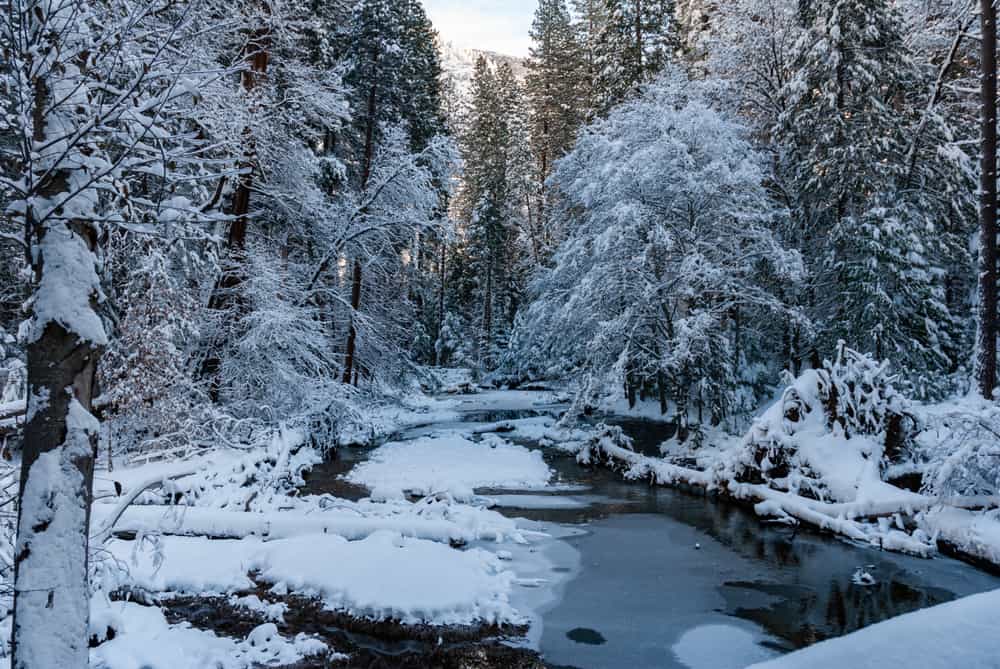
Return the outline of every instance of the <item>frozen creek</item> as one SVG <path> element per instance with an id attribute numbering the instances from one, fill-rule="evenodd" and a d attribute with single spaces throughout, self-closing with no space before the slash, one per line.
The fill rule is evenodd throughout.
<path id="1" fill-rule="evenodd" d="M 553 537 L 524 547 L 476 543 L 487 550 L 503 550 L 518 577 L 510 602 L 517 610 L 530 611 L 534 621 L 524 638 L 505 639 L 505 643 L 537 648 L 549 667 L 736 669 L 918 609 L 1000 587 L 1000 580 L 950 559 L 924 560 L 881 551 L 790 528 L 763 524 L 751 512 L 735 505 L 674 490 L 621 482 L 611 472 L 584 468 L 555 449 L 542 449 L 535 439 L 506 431 L 521 424 L 531 426 L 561 407 L 535 403 L 524 393 L 493 392 L 461 399 L 454 416 L 402 432 L 395 440 L 404 444 L 455 433 L 479 441 L 501 428 L 503 438 L 542 454 L 555 475 L 548 485 L 518 485 L 513 489 L 478 485 L 474 492 L 526 527 Z M 356 449 L 319 468 L 312 475 L 306 492 L 361 497 L 369 492 L 350 472 L 364 467 L 371 451 Z M 631 419 L 619 421 L 641 449 L 650 450 L 670 435 L 668 425 Z M 855 583 L 859 568 L 874 577 L 874 584 Z M 377 647 L 388 656 L 401 651 L 399 644 Z"/>

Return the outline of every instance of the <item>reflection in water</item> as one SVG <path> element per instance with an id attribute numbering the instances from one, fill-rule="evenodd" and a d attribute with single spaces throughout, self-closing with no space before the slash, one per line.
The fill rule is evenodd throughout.
<path id="1" fill-rule="evenodd" d="M 583 527 L 587 532 L 568 540 L 581 553 L 582 567 L 555 608 L 546 613 L 542 649 L 551 666 L 660 668 L 684 665 L 675 660 L 671 645 L 699 625 L 743 625 L 757 635 L 761 627 L 771 636 L 754 636 L 758 647 L 783 652 L 847 633 L 892 617 L 1000 586 L 1000 580 L 948 559 L 924 560 L 888 553 L 784 526 L 764 524 L 748 509 L 717 499 L 639 483 L 625 483 L 607 469 L 583 469 L 574 459 L 549 448 L 544 454 L 563 489 L 533 492 L 533 506 L 546 494 L 587 499 L 588 505 L 554 509 L 497 509 L 508 516 Z M 303 493 L 330 493 L 357 498 L 367 493 L 362 487 L 349 488 L 339 477 L 367 455 L 367 449 L 346 449 L 340 459 L 315 468 Z M 637 419 L 612 420 L 634 438 L 637 451 L 659 456 L 659 445 L 673 434 L 673 425 Z M 486 424 L 540 416 L 536 410 L 463 412 L 464 422 Z M 405 439 L 462 426 L 460 422 L 414 428 L 394 438 Z M 872 574 L 878 583 L 864 588 L 851 582 L 859 566 Z M 505 505 L 517 491 L 476 491 L 482 494 L 505 494 Z M 522 446 L 541 448 L 534 441 L 515 439 Z"/>
<path id="2" fill-rule="evenodd" d="M 847 543 L 832 537 L 763 522 L 749 509 L 710 497 L 688 494 L 677 490 L 623 482 L 608 471 L 581 468 L 573 459 L 546 453 L 561 482 L 588 484 L 590 493 L 622 502 L 599 503 L 585 509 L 531 511 L 510 510 L 510 515 L 566 523 L 587 523 L 593 532 L 590 542 L 599 541 L 605 519 L 633 514 L 656 514 L 705 533 L 733 555 L 725 561 L 736 563 L 747 562 L 749 570 L 721 563 L 730 572 L 746 572 L 750 578 L 719 578 L 714 587 L 725 603 L 717 612 L 756 623 L 783 642 L 784 650 L 803 647 L 825 639 L 840 636 L 877 622 L 974 593 L 1000 587 L 1000 580 L 948 559 L 925 560 Z M 649 452 L 670 436 L 673 426 L 645 421 L 616 421 Z M 851 579 L 858 567 L 865 567 L 878 581 L 869 587 L 854 584 Z M 672 578 L 682 578 L 684 565 L 662 565 Z M 586 573 L 572 583 L 571 588 L 587 588 Z M 613 603 L 609 601 L 607 615 L 614 616 Z M 586 560 L 586 543 L 581 547 Z"/>

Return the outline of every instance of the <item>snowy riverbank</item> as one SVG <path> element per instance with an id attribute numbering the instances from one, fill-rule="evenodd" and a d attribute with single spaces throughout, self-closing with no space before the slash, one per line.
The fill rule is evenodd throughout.
<path id="1" fill-rule="evenodd" d="M 546 546 L 558 539 L 538 530 L 537 524 L 504 517 L 474 495 L 474 488 L 493 487 L 545 492 L 552 474 L 539 453 L 511 443 L 496 434 L 475 435 L 456 420 L 463 414 L 479 411 L 525 410 L 537 403 L 551 404 L 556 397 L 543 393 L 484 393 L 474 396 L 412 400 L 408 408 L 378 411 L 375 423 L 383 433 L 427 423 L 455 426 L 420 438 L 386 443 L 346 477 L 372 491 L 368 497 L 354 502 L 329 495 L 298 495 L 296 491 L 320 456 L 294 431 L 277 431 L 267 447 L 246 452 L 220 451 L 181 464 L 153 462 L 101 476 L 93 516 L 99 547 L 97 564 L 100 592 L 94 599 L 92 633 L 99 643 L 91 654 L 94 665 L 106 669 L 204 667 L 286 666 L 310 657 L 334 666 L 350 659 L 315 635 L 282 636 L 277 630 L 291 604 L 311 600 L 346 624 L 390 624 L 406 630 L 463 628 L 471 638 L 509 635 L 538 643 L 540 616 L 531 609 L 551 601 L 569 574 L 553 579 Z M 244 640 L 227 638 L 180 623 L 169 624 L 155 603 L 193 597 L 231 602 L 259 623 Z"/>

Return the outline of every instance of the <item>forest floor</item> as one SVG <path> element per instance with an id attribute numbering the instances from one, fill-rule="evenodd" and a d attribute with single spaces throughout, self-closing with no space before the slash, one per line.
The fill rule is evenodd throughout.
<path id="1" fill-rule="evenodd" d="M 247 451 L 216 451 L 185 462 L 150 462 L 100 476 L 94 513 L 99 574 L 106 582 L 92 606 L 92 665 L 106 669 L 282 666 L 287 667 L 544 667 L 539 653 L 543 614 L 557 602 L 578 571 L 564 540 L 575 532 L 564 525 L 530 520 L 532 508 L 572 513 L 591 502 L 550 467 L 540 450 L 522 445 L 529 442 L 570 454 L 611 454 L 613 448 L 595 425 L 566 429 L 556 423 L 568 397 L 557 391 L 477 391 L 460 376 L 447 379 L 454 395 L 409 398 L 405 406 L 372 414 L 371 433 L 382 435 L 378 448 L 345 449 L 326 461 L 294 431 L 277 430 L 266 447 Z M 926 635 L 921 657 L 956 659 L 954 644 L 933 643 L 983 622 L 982 611 L 1000 604 L 999 594 L 988 594 L 901 617 L 835 641 L 775 660 L 774 667 L 861 666 L 867 657 L 904 658 L 898 645 L 883 641 L 929 624 L 937 636 Z M 652 455 L 627 451 L 625 472 L 646 480 L 669 472 L 675 481 L 680 455 L 668 452 Z M 997 657 L 996 648 L 978 644 L 962 666 L 987 667 L 982 658 Z M 735 669 L 770 655 L 753 649 L 726 665 Z M 709 656 L 707 664 L 682 663 L 676 666 L 723 668 Z M 689 477 L 704 469 L 688 467 Z M 702 654 L 716 644 L 699 645 Z"/>

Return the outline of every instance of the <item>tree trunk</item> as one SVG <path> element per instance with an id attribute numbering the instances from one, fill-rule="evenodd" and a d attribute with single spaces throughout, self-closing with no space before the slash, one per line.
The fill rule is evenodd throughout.
<path id="1" fill-rule="evenodd" d="M 977 374 L 979 389 L 984 398 L 991 399 L 996 386 L 997 360 L 997 174 L 997 139 L 996 116 L 997 112 L 996 27 L 996 10 L 991 0 L 981 0 L 981 23 L 982 31 L 981 54 L 981 99 L 982 145 L 981 168 L 980 237 L 979 314 Z"/>
<path id="2" fill-rule="evenodd" d="M 222 273 L 213 290 L 208 306 L 210 310 L 222 311 L 232 305 L 235 293 L 243 279 L 243 266 L 254 172 L 257 162 L 256 145 L 251 126 L 247 125 L 243 130 L 244 150 L 230 212 L 234 219 L 231 223 L 227 239 L 229 257 L 226 261 Z M 249 66 L 242 74 L 241 83 L 246 95 L 250 97 L 266 75 L 269 61 L 270 27 L 263 25 L 254 31 L 245 48 L 244 57 Z M 221 361 L 219 349 L 222 343 L 217 340 L 212 342 L 200 369 L 200 376 L 208 381 L 209 398 L 214 402 L 219 401 Z M 270 5 L 266 1 L 261 5 L 265 14 L 270 15 Z M 251 102 L 250 113 L 256 113 L 256 106 Z"/>
<path id="3" fill-rule="evenodd" d="M 491 261 L 487 269 L 486 285 L 484 293 L 483 338 L 480 357 L 481 363 L 487 369 L 490 365 L 492 337 L 493 303 L 493 262 Z"/>
<path id="4" fill-rule="evenodd" d="M 437 318 L 437 336 L 436 341 L 440 342 L 444 327 L 445 309 L 446 279 L 446 261 L 447 243 L 442 238 L 441 243 L 441 251 L 439 273 L 438 309 Z M 440 355 L 439 346 L 435 345 L 435 366 L 440 366 L 442 361 Z"/>
<path id="5" fill-rule="evenodd" d="M 352 310 L 351 319 L 345 353 L 345 362 L 343 378 L 343 384 L 349 384 L 352 382 L 352 371 L 354 370 L 357 334 L 355 319 L 355 314 L 360 306 L 362 283 L 362 268 L 360 262 L 356 260 L 354 264 L 352 286 L 351 304 Z M 357 385 L 357 378 L 356 375 L 353 379 L 354 384 Z"/>
<path id="6" fill-rule="evenodd" d="M 22 459 L 18 537 L 15 553 L 15 582 L 12 668 L 21 669 L 80 668 L 88 666 L 88 626 L 89 616 L 88 557 L 93 474 L 99 424 L 91 412 L 95 388 L 95 374 L 102 350 L 80 341 L 78 336 L 51 322 L 38 340 L 28 346 L 28 376 L 33 398 L 48 396 L 48 403 L 31 399 L 31 419 L 26 423 Z"/>
<path id="7" fill-rule="evenodd" d="M 367 112 L 361 188 L 365 189 L 370 179 L 374 155 L 374 145 L 377 108 L 377 92 L 379 51 L 373 53 L 373 69 L 367 105 Z M 345 350 L 345 365 L 343 379 L 343 383 L 348 384 L 352 383 L 352 373 L 355 362 L 356 351 L 357 331 L 355 323 L 355 315 L 360 306 L 362 283 L 362 270 L 360 261 L 356 259 L 354 263 L 351 304 L 352 308 L 351 319 Z M 357 385 L 357 375 L 353 376 L 353 384 Z"/>
<path id="8" fill-rule="evenodd" d="M 96 393 L 96 369 L 107 340 L 101 316 L 96 313 L 97 295 L 91 295 L 89 304 L 66 304 L 62 311 L 86 309 L 85 314 L 31 312 L 34 323 L 27 348 L 28 402 L 22 457 L 19 499 L 18 533 L 14 554 L 14 608 L 11 667 L 18 669 L 86 668 L 89 660 L 89 613 L 88 562 L 90 510 L 99 421 L 92 413 L 92 401 Z M 66 276 L 59 260 L 81 257 L 83 264 L 93 261 L 96 280 L 97 232 L 89 221 L 44 220 L 48 212 L 34 211 L 35 202 L 56 202 L 69 198 L 80 178 L 72 172 L 72 158 L 51 166 L 45 165 L 46 150 L 41 149 L 34 176 L 39 179 L 25 212 L 25 231 L 35 250 L 31 260 L 37 287 L 35 305 L 63 300 L 75 292 L 71 282 L 87 282 L 87 276 Z M 35 147 L 47 144 L 47 127 L 54 124 L 63 133 L 74 120 L 52 102 L 53 93 L 44 75 L 35 79 L 32 139 Z M 56 267 L 47 274 L 46 262 Z"/>
<path id="9" fill-rule="evenodd" d="M 643 43 L 642 0 L 637 0 L 636 5 L 635 28 L 636 60 L 636 86 L 641 86 L 644 76 L 644 48 Z"/>
<path id="10" fill-rule="evenodd" d="M 666 415 L 669 408 L 665 374 L 661 371 L 657 371 L 657 389 L 661 415 Z"/>

